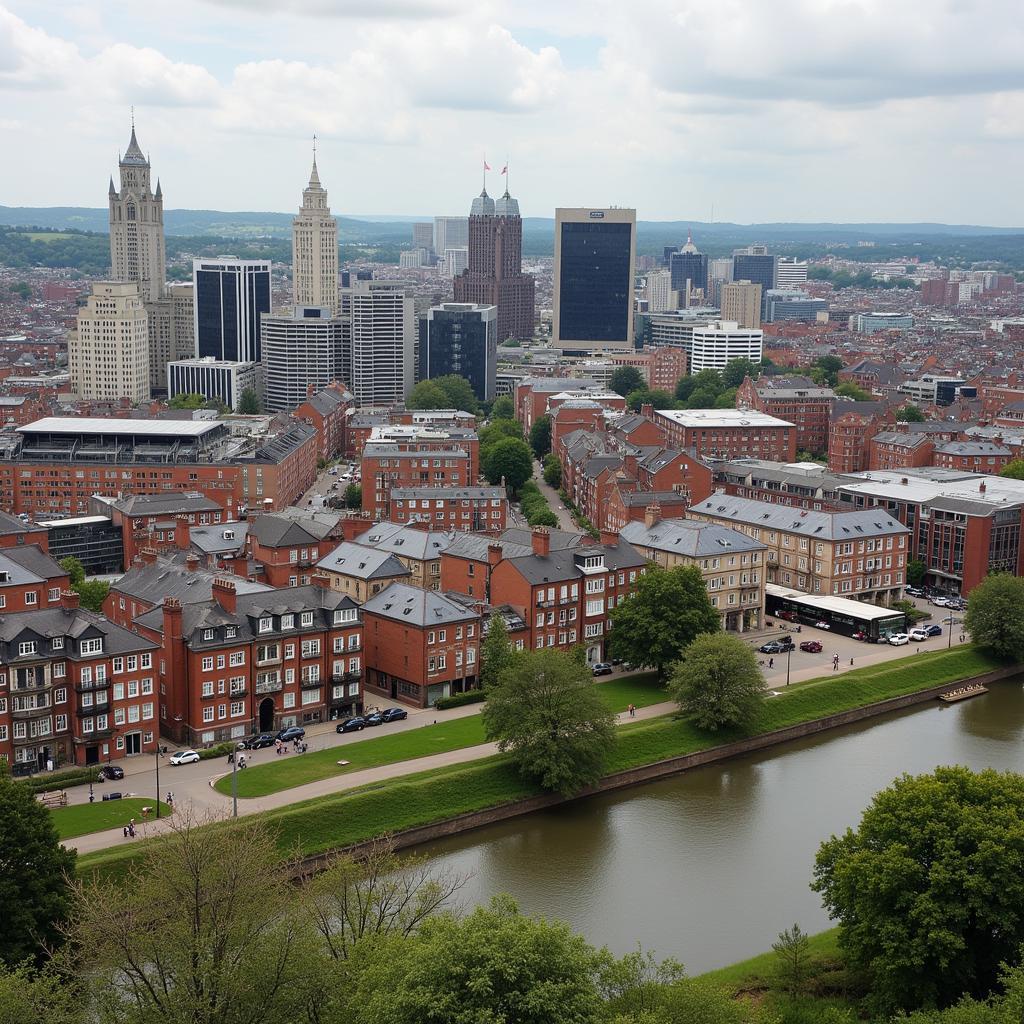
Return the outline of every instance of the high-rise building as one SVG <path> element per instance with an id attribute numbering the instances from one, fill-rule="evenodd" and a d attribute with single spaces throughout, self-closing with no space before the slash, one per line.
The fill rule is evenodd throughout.
<path id="1" fill-rule="evenodd" d="M 671 273 L 668 269 L 650 270 L 646 275 L 643 291 L 643 295 L 647 302 L 647 313 L 660 313 L 673 308 L 671 301 Z"/>
<path id="2" fill-rule="evenodd" d="M 296 305 L 329 309 L 332 315 L 337 313 L 339 308 L 338 285 L 338 223 L 331 214 L 327 193 L 320 183 L 315 155 L 309 182 L 303 192 L 302 205 L 292 224 L 292 244 L 293 299 Z"/>
<path id="3" fill-rule="evenodd" d="M 633 347 L 633 291 L 636 251 L 636 215 L 634 209 L 557 208 L 555 218 L 553 347 L 568 351 L 624 350 Z"/>
<path id="4" fill-rule="evenodd" d="M 167 285 L 165 296 L 145 303 L 148 319 L 148 328 L 150 357 L 150 386 L 153 391 L 162 391 L 167 385 L 167 366 L 170 361 L 191 359 L 195 354 L 194 313 L 194 289 L 192 283 L 175 283 Z"/>
<path id="5" fill-rule="evenodd" d="M 827 318 L 828 303 L 824 299 L 813 298 L 803 291 L 779 288 L 768 292 L 765 323 L 785 321 L 813 322 L 823 316 Z"/>
<path id="6" fill-rule="evenodd" d="M 439 258 L 449 249 L 468 248 L 468 218 L 464 216 L 458 217 L 450 217 L 446 216 L 434 218 L 433 249 Z"/>
<path id="7" fill-rule="evenodd" d="M 708 257 L 698 251 L 692 240 L 692 235 L 688 233 L 687 242 L 676 252 L 669 254 L 669 267 L 671 275 L 671 290 L 678 294 L 678 308 L 688 308 L 693 305 L 703 305 L 708 287 Z M 695 301 L 694 292 L 700 292 L 700 301 Z"/>
<path id="8" fill-rule="evenodd" d="M 695 374 L 704 369 L 723 369 L 731 360 L 743 358 L 759 364 L 763 357 L 763 331 L 745 329 L 735 322 L 722 320 L 694 328 L 688 352 L 690 373 Z"/>
<path id="9" fill-rule="evenodd" d="M 78 311 L 76 329 L 68 335 L 68 358 L 72 389 L 79 398 L 93 400 L 116 400 L 127 397 L 133 404 L 147 399 L 150 394 L 148 320 L 137 282 L 100 282 L 94 284 L 86 305 Z"/>
<path id="10" fill-rule="evenodd" d="M 720 305 L 721 299 L 721 288 L 723 284 L 733 280 L 733 258 L 719 258 L 710 260 L 708 266 L 708 291 L 707 300 L 710 305 Z"/>
<path id="11" fill-rule="evenodd" d="M 260 317 L 271 310 L 270 261 L 246 260 L 226 256 L 209 259 L 193 259 L 196 355 L 227 361 L 260 363 L 261 357 Z"/>
<path id="12" fill-rule="evenodd" d="M 261 321 L 264 392 L 264 406 L 268 412 L 288 412 L 305 402 L 308 396 L 343 378 L 343 360 L 348 326 L 341 316 L 332 315 L 330 308 L 326 307 L 297 307 L 285 314 L 264 314 Z"/>
<path id="13" fill-rule="evenodd" d="M 468 247 L 460 248 L 448 248 L 443 252 L 445 263 L 445 273 L 453 278 L 463 273 L 468 267 Z"/>
<path id="14" fill-rule="evenodd" d="M 765 310 L 764 305 L 768 291 L 777 287 L 777 273 L 778 257 L 767 253 L 765 246 L 751 246 L 744 249 L 734 251 L 733 281 L 745 280 L 761 285 L 761 315 L 763 319 Z"/>
<path id="15" fill-rule="evenodd" d="M 158 179 L 155 192 L 151 188 L 151 169 L 149 159 L 143 154 L 137 140 L 133 121 L 129 146 L 119 161 L 120 191 L 116 190 L 111 176 L 108 193 L 111 275 L 114 281 L 138 283 L 141 300 L 146 301 L 159 299 L 163 294 L 165 283 L 165 250 L 162 189 Z"/>
<path id="16" fill-rule="evenodd" d="M 748 280 L 738 280 L 721 284 L 721 316 L 723 320 L 734 321 L 744 328 L 755 329 L 761 327 L 762 296 L 762 287 L 760 283 L 755 283 Z"/>
<path id="17" fill-rule="evenodd" d="M 779 257 L 776 275 L 776 288 L 782 290 L 795 290 L 808 281 L 808 263 L 791 257 Z"/>
<path id="18" fill-rule="evenodd" d="M 429 265 L 430 261 L 430 252 L 422 248 L 414 248 L 416 249 L 402 251 L 399 255 L 399 267 L 403 269 L 409 269 L 420 268 Z"/>
<path id="19" fill-rule="evenodd" d="M 243 392 L 257 389 L 257 369 L 255 363 L 226 362 L 208 357 L 171 361 L 166 366 L 168 398 L 173 398 L 179 395 L 200 394 L 210 400 L 218 400 L 231 410 L 236 410 Z"/>
<path id="20" fill-rule="evenodd" d="M 404 401 L 415 380 L 415 330 L 413 298 L 402 285 L 395 282 L 350 279 L 350 287 L 342 290 L 342 313 L 346 320 L 343 358 L 343 376 L 359 406 L 390 406 Z"/>
<path id="21" fill-rule="evenodd" d="M 432 223 L 428 222 L 413 222 L 412 240 L 414 248 L 421 248 L 425 250 L 429 253 L 434 251 L 434 228 Z"/>
<path id="22" fill-rule="evenodd" d="M 431 307 L 420 321 L 419 354 L 420 380 L 456 373 L 468 380 L 478 401 L 489 401 L 495 397 L 497 350 L 497 307 L 465 303 L 445 303 L 439 306 Z"/>
<path id="23" fill-rule="evenodd" d="M 455 302 L 498 306 L 498 343 L 510 338 L 527 339 L 533 338 L 535 317 L 534 298 L 534 277 L 522 272 L 522 221 L 517 200 L 511 197 L 508 190 L 496 201 L 489 196 L 485 189 L 473 200 L 468 223 L 468 265 L 466 270 L 453 281 Z"/>

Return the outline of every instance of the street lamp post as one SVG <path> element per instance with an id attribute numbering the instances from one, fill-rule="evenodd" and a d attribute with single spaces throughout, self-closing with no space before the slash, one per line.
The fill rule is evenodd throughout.
<path id="1" fill-rule="evenodd" d="M 232 753 L 232 789 L 233 811 L 233 817 L 237 818 L 237 769 L 238 751 L 237 747 Z"/>
<path id="2" fill-rule="evenodd" d="M 787 688 L 790 684 L 790 671 L 791 661 L 792 647 L 787 649 L 787 678 L 786 682 Z"/>
<path id="3" fill-rule="evenodd" d="M 160 752 L 159 735 L 157 735 L 157 741 L 155 753 L 156 781 L 156 817 L 158 820 L 161 816 L 160 799 L 160 785 L 159 772 Z"/>

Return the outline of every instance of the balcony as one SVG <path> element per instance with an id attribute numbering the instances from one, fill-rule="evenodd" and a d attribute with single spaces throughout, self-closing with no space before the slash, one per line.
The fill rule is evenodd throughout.
<path id="1" fill-rule="evenodd" d="M 300 687 L 304 689 L 313 689 L 321 687 L 324 683 L 323 677 L 310 678 L 302 677 L 300 681 Z"/>
<path id="2" fill-rule="evenodd" d="M 536 607 L 545 609 L 555 607 L 555 601 L 551 600 L 537 600 Z"/>
<path id="3" fill-rule="evenodd" d="M 38 691 L 51 685 L 48 666 L 39 666 L 32 668 L 18 668 L 11 678 L 11 692 L 20 692 Z"/>
<path id="4" fill-rule="evenodd" d="M 360 681 L 362 677 L 362 673 L 357 671 L 355 672 L 348 672 L 341 674 L 333 674 L 331 677 L 331 683 L 335 685 L 345 683 Z"/>
<path id="5" fill-rule="evenodd" d="M 20 709 L 12 707 L 10 714 L 14 720 L 24 720 L 39 717 L 49 716 L 54 711 L 51 705 L 41 707 L 25 708 Z"/>
<path id="6" fill-rule="evenodd" d="M 283 681 L 279 678 L 259 680 L 255 683 L 254 692 L 258 695 L 278 692 L 283 689 Z"/>

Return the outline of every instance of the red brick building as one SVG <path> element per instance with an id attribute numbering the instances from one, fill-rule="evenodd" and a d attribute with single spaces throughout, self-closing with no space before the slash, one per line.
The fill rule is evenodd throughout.
<path id="1" fill-rule="evenodd" d="M 390 505 L 390 497 L 392 489 L 423 488 L 458 488 L 475 485 L 478 478 L 478 442 L 471 446 L 450 442 L 446 439 L 443 443 L 409 446 L 393 442 L 370 442 L 364 447 L 361 465 L 362 483 L 362 510 L 373 519 L 385 517 Z"/>
<path id="2" fill-rule="evenodd" d="M 390 492 L 389 506 L 386 518 L 397 524 L 428 523 L 433 530 L 467 531 L 494 533 L 501 533 L 507 528 L 508 502 L 505 490 L 501 487 L 477 486 L 457 488 L 393 488 Z"/>
<path id="3" fill-rule="evenodd" d="M 828 445 L 830 410 L 836 396 L 831 388 L 818 386 L 812 379 L 804 377 L 774 377 L 761 377 L 756 382 L 746 377 L 736 392 L 736 409 L 753 409 L 792 423 L 796 429 L 796 450 L 819 454 L 827 453 Z"/>
<path id="4" fill-rule="evenodd" d="M 294 416 L 308 423 L 316 430 L 318 457 L 326 461 L 336 458 L 347 450 L 346 425 L 349 415 L 355 404 L 355 398 L 343 384 L 335 383 L 311 395 L 295 411 Z"/>
<path id="5" fill-rule="evenodd" d="M 49 535 L 48 531 L 34 523 L 28 522 L 0 510 L 0 549 L 23 546 L 35 545 L 45 552 L 48 551 L 48 543 Z"/>
<path id="6" fill-rule="evenodd" d="M 37 545 L 0 548 L 0 614 L 8 614 L 51 607 L 60 606 L 62 592 L 70 588 L 69 574 Z"/>
<path id="7" fill-rule="evenodd" d="M 664 428 L 668 444 L 682 450 L 692 450 L 698 457 L 728 460 L 742 457 L 787 462 L 795 461 L 797 433 L 794 424 L 760 412 L 734 409 L 713 410 L 658 410 L 654 412 L 655 422 Z"/>
<path id="8" fill-rule="evenodd" d="M 869 468 L 870 454 L 870 440 L 886 426 L 895 423 L 895 413 L 882 402 L 865 402 L 843 401 L 836 403 L 833 408 L 829 431 L 828 468 L 836 473 L 852 473 L 865 471 Z"/>
<path id="9" fill-rule="evenodd" d="M 867 468 L 871 470 L 899 469 L 931 465 L 935 442 L 929 435 L 922 433 L 913 433 L 898 431 L 883 431 L 870 439 Z"/>
<path id="10" fill-rule="evenodd" d="M 1014 453 L 1008 447 L 990 442 L 974 440 L 951 441 L 935 445 L 932 457 L 932 464 L 937 467 L 982 474 L 998 474 L 1014 457 Z"/>
<path id="11" fill-rule="evenodd" d="M 248 558 L 260 567 L 259 580 L 273 587 L 289 587 L 304 586 L 311 583 L 317 562 L 339 544 L 344 536 L 341 524 L 341 514 L 331 512 L 314 513 L 296 509 L 274 514 L 264 514 L 249 520 L 246 544 Z"/>
<path id="12" fill-rule="evenodd" d="M 176 533 L 181 530 L 187 539 L 189 526 L 216 524 L 231 521 L 232 517 L 216 502 L 199 492 L 174 492 L 153 494 L 133 494 L 113 502 L 108 506 L 112 523 L 121 526 L 124 566 L 131 566 L 145 547 L 158 552 L 177 549 L 179 545 Z"/>

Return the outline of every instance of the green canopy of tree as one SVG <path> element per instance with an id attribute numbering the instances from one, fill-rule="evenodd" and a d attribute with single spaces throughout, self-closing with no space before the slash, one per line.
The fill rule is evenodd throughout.
<path id="1" fill-rule="evenodd" d="M 816 857 L 813 888 L 820 893 L 831 917 L 840 923 L 840 945 L 850 966 L 868 974 L 875 1009 L 886 1012 L 952 1004 L 964 993 L 982 998 L 996 986 L 1000 964 L 1017 961 L 1024 938 L 1024 875 L 1018 866 L 1024 861 L 1024 776 L 990 770 L 976 773 L 956 765 L 915 777 L 905 775 L 875 797 L 857 827 L 823 843 Z"/>
<path id="2" fill-rule="evenodd" d="M 1000 476 L 1012 479 L 1024 480 L 1024 459 L 1014 459 L 1007 463 L 1000 472 Z"/>
<path id="3" fill-rule="evenodd" d="M 239 414 L 246 415 L 255 415 L 261 413 L 261 407 L 259 397 L 256 391 L 251 388 L 246 388 L 241 393 L 239 397 L 237 410 Z"/>
<path id="4" fill-rule="evenodd" d="M 514 419 L 495 418 L 486 426 L 481 428 L 478 432 L 480 451 L 482 460 L 485 450 L 498 441 L 507 438 L 523 440 L 523 431 L 521 425 Z"/>
<path id="5" fill-rule="evenodd" d="M 898 422 L 924 422 L 926 418 L 923 412 L 916 406 L 909 404 L 897 410 L 895 414 Z"/>
<path id="6" fill-rule="evenodd" d="M 696 378 L 692 376 L 684 376 L 678 380 L 674 393 L 677 400 L 685 403 L 696 388 Z"/>
<path id="7" fill-rule="evenodd" d="M 443 389 L 433 380 L 423 380 L 414 385 L 405 402 L 407 409 L 416 410 L 443 409 L 448 407 L 448 398 Z"/>
<path id="8" fill-rule="evenodd" d="M 672 395 L 661 389 L 649 390 L 645 388 L 634 391 L 627 398 L 627 405 L 630 410 L 637 412 L 645 405 L 650 405 L 655 410 L 666 410 L 679 408 L 679 404 Z"/>
<path id="9" fill-rule="evenodd" d="M 721 372 L 721 380 L 725 388 L 738 388 L 745 378 L 757 379 L 760 373 L 759 365 L 746 358 L 738 358 L 729 361 Z"/>
<path id="10" fill-rule="evenodd" d="M 514 403 L 511 397 L 507 395 L 502 395 L 495 399 L 492 405 L 490 415 L 492 419 L 514 419 L 515 415 L 515 410 Z"/>
<path id="11" fill-rule="evenodd" d="M 869 393 L 851 382 L 847 381 L 840 384 L 834 389 L 837 395 L 857 401 L 868 401 L 872 398 Z"/>
<path id="12" fill-rule="evenodd" d="M 701 634 L 718 632 L 721 627 L 719 614 L 712 605 L 700 569 L 694 566 L 680 566 L 670 569 L 649 566 L 639 580 L 634 594 L 610 612 L 613 627 L 610 637 L 611 651 L 618 657 L 635 665 L 652 665 L 662 677 L 667 666 L 677 661 L 688 646 Z"/>
<path id="13" fill-rule="evenodd" d="M 557 490 L 561 487 L 562 471 L 561 464 L 557 456 L 552 452 L 545 457 L 543 465 L 543 478 L 548 485 Z"/>
<path id="14" fill-rule="evenodd" d="M 533 465 L 531 449 L 524 441 L 508 437 L 487 446 L 486 453 L 481 452 L 481 467 L 485 476 L 491 484 L 500 484 L 503 478 L 506 486 L 516 492 L 532 477 Z"/>
<path id="15" fill-rule="evenodd" d="M 457 374 L 449 374 L 421 381 L 414 386 L 405 402 L 408 409 L 453 409 L 475 414 L 479 411 L 479 403 L 468 380 Z"/>
<path id="16" fill-rule="evenodd" d="M 995 573 L 989 575 L 971 591 L 969 604 L 964 619 L 964 625 L 975 643 L 992 651 L 999 656 L 1012 658 L 1018 661 L 1024 660 L 1024 579 L 1004 573 Z"/>
<path id="17" fill-rule="evenodd" d="M 178 410 L 197 410 L 203 407 L 207 400 L 205 396 L 199 393 L 178 394 L 169 400 L 168 404 L 170 408 Z"/>
<path id="18" fill-rule="evenodd" d="M 0 905 L 3 909 L 3 926 L 0 930 L 0 963 L 12 968 L 26 961 L 43 962 L 44 951 L 60 946 L 63 939 L 62 928 L 72 910 L 72 895 L 67 880 L 73 872 L 76 855 L 60 845 L 50 811 L 36 799 L 31 790 L 11 779 L 5 761 L 0 763 Z"/>
<path id="19" fill-rule="evenodd" d="M 496 740 L 501 751 L 510 753 L 520 773 L 545 789 L 569 795 L 601 778 L 615 740 L 614 717 L 593 686 L 590 671 L 580 658 L 554 648 L 520 654 L 504 669 L 491 689 L 482 713 L 487 739 Z"/>
<path id="20" fill-rule="evenodd" d="M 764 679 L 752 649 L 735 635 L 717 632 L 707 632 L 696 637 L 686 648 L 667 686 L 672 697 L 700 728 L 711 731 L 726 727 L 746 728 L 756 718 L 765 697 Z"/>
<path id="21" fill-rule="evenodd" d="M 632 366 L 621 366 L 614 371 L 609 380 L 609 390 L 627 398 L 632 391 L 641 390 L 647 388 L 647 382 L 640 370 Z"/>
<path id="22" fill-rule="evenodd" d="M 362 489 L 361 484 L 351 483 L 346 487 L 344 494 L 344 502 L 346 507 L 350 509 L 356 509 L 361 508 L 362 502 Z"/>
<path id="23" fill-rule="evenodd" d="M 920 587 L 924 582 L 927 571 L 927 567 L 924 561 L 918 558 L 914 558 L 907 562 L 906 571 L 907 582 L 913 586 Z"/>
<path id="24" fill-rule="evenodd" d="M 820 356 L 815 362 L 814 368 L 819 371 L 830 386 L 835 387 L 837 383 L 838 373 L 844 366 L 843 362 L 840 358 L 830 355 Z"/>
<path id="25" fill-rule="evenodd" d="M 719 395 L 715 400 L 713 407 L 717 409 L 731 409 L 736 407 L 737 388 L 730 388 Z"/>
<path id="26" fill-rule="evenodd" d="M 73 556 L 67 556 L 58 563 L 68 572 L 72 590 L 79 595 L 80 606 L 95 612 L 101 612 L 103 604 L 109 593 L 110 587 L 108 582 L 101 580 L 87 580 L 82 562 Z"/>
<path id="27" fill-rule="evenodd" d="M 0 1024 L 80 1024 L 84 1024 L 78 986 L 50 966 L 38 972 L 22 966 L 9 971 L 0 964 Z"/>
<path id="28" fill-rule="evenodd" d="M 551 450 L 551 419 L 549 415 L 542 415 L 535 420 L 531 427 L 530 434 L 530 447 L 538 460 L 542 460 Z"/>
<path id="29" fill-rule="evenodd" d="M 516 655 L 508 636 L 507 626 L 502 615 L 496 612 L 489 617 L 487 631 L 480 645 L 480 660 L 481 664 L 479 676 L 482 687 L 489 688 L 499 679 L 501 675 L 512 663 Z"/>
<path id="30" fill-rule="evenodd" d="M 1020 1024 L 1024 1019 L 1024 967 L 1019 964 L 1013 967 L 1007 966 L 1000 973 L 1000 991 L 985 999 L 976 999 L 968 995 L 949 1008 L 916 1011 L 908 1016 L 899 1018 L 900 1024 Z"/>
<path id="31" fill-rule="evenodd" d="M 73 556 L 68 556 L 60 560 L 59 564 L 68 573 L 71 586 L 76 587 L 85 581 L 85 572 L 84 567 L 80 560 Z"/>

